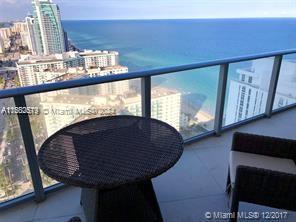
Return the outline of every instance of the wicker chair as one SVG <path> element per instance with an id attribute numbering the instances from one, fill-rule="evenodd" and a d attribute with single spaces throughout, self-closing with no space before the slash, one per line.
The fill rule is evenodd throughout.
<path id="1" fill-rule="evenodd" d="M 236 132 L 234 135 L 230 157 L 228 174 L 226 191 L 231 194 L 231 209 L 232 217 L 229 221 L 237 221 L 239 204 L 240 201 L 263 205 L 275 208 L 296 211 L 296 140 L 277 138 Z"/>

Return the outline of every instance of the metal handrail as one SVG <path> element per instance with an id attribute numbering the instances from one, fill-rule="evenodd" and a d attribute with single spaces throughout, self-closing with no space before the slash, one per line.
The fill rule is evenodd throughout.
<path id="1" fill-rule="evenodd" d="M 228 64 L 263 58 L 296 53 L 296 49 L 291 49 L 287 50 L 275 51 L 265 53 L 253 54 L 236 57 L 221 59 L 207 61 L 184 65 L 174 66 L 155 69 L 147 70 L 143 71 L 131 72 L 124 74 L 113 75 L 100 77 L 85 78 L 81 79 L 65 81 L 61 82 L 44 84 L 40 85 L 31 86 L 2 90 L 0 92 L 0 99 L 12 97 L 22 95 L 27 95 L 46 92 L 59 90 L 93 85 L 111 82 L 118 81 L 126 80 L 159 75 L 191 70 L 195 69 L 202 68 L 224 64 Z"/>

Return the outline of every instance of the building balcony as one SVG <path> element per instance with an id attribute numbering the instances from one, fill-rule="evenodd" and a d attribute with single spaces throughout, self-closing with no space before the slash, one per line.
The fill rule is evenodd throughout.
<path id="1" fill-rule="evenodd" d="M 66 186 L 55 181 L 46 176 L 40 171 L 36 156 L 42 143 L 51 135 L 63 127 L 70 124 L 99 116 L 128 114 L 155 118 L 168 123 L 177 129 L 184 138 L 185 150 L 179 162 L 170 170 L 153 180 L 153 184 L 163 217 L 165 221 L 206 221 L 205 212 L 229 213 L 228 196 L 225 191 L 230 151 L 233 133 L 237 131 L 270 136 L 296 139 L 295 131 L 296 117 L 296 98 L 293 97 L 296 84 L 292 78 L 288 78 L 290 87 L 286 87 L 287 64 L 286 57 L 296 53 L 296 50 L 289 50 L 206 62 L 139 72 L 79 79 L 0 91 L 1 112 L 0 125 L 0 192 L 0 222 L 27 222 L 31 221 L 48 222 L 63 222 L 74 216 L 78 216 L 85 220 L 80 202 L 80 188 Z M 238 80 L 239 74 L 235 72 L 240 66 L 245 67 L 246 62 L 261 74 L 259 78 L 260 87 L 253 87 Z M 240 205 L 240 211 L 281 212 L 285 211 L 244 203 Z M 21 107 L 31 111 L 30 115 L 15 111 L 12 107 Z M 179 89 L 178 85 L 184 85 L 183 78 L 189 80 L 190 89 Z M 287 221 L 296 221 L 295 212 L 288 212 Z M 72 110 L 88 111 L 86 115 L 74 112 Z M 204 84 L 197 84 L 199 80 L 195 77 L 199 75 Z M 170 80 L 173 86 L 167 87 L 168 80 Z M 99 115 L 90 111 L 102 111 Z M 207 82 L 207 78 L 211 79 L 211 85 Z M 203 87 L 207 83 L 210 87 Z M 196 87 L 200 91 L 193 91 Z M 133 90 L 122 91 L 130 88 Z M 284 87 L 285 93 L 281 93 Z"/>
<path id="2" fill-rule="evenodd" d="M 272 119 L 262 119 L 226 132 L 219 137 L 210 137 L 191 144 L 186 146 L 184 153 L 180 160 L 174 167 L 164 174 L 154 179 L 153 184 L 160 206 L 165 221 L 174 222 L 185 222 L 206 221 L 205 216 L 205 212 L 229 212 L 228 201 L 228 196 L 225 192 L 229 154 L 233 133 L 236 131 L 287 138 L 296 139 L 295 131 L 296 119 L 296 108 L 273 116 Z M 18 205 L 9 209 L 0 211 L 0 222 L 6 222 L 63 222 L 74 216 L 80 216 L 84 222 L 83 208 L 79 205 L 81 188 L 68 187 L 53 193 L 49 194 L 46 200 L 38 204 L 33 201 Z M 240 206 L 240 211 L 277 212 L 285 211 L 258 205 L 243 203 Z M 296 220 L 296 212 L 288 212 L 288 219 L 282 221 L 293 222 Z"/>

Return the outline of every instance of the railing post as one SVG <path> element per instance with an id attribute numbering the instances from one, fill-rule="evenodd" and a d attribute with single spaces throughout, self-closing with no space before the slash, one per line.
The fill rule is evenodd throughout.
<path id="1" fill-rule="evenodd" d="M 44 191 L 41 177 L 37 160 L 37 157 L 31 127 L 29 118 L 28 114 L 22 114 L 18 113 L 18 118 L 21 132 L 23 140 L 27 158 L 30 171 L 33 185 L 35 194 L 35 199 L 38 203 L 39 202 L 45 199 Z M 14 97 L 15 106 L 18 107 L 27 107 L 25 99 L 26 98 L 22 95 L 18 96 Z"/>
<path id="2" fill-rule="evenodd" d="M 141 90 L 142 112 L 142 116 L 150 118 L 151 116 L 151 77 L 149 76 L 147 77 L 145 77 L 141 78 Z"/>
<path id="3" fill-rule="evenodd" d="M 221 133 L 223 118 L 224 109 L 226 92 L 227 78 L 228 74 L 229 64 L 227 63 L 225 64 L 220 65 L 219 80 L 217 94 L 216 108 L 215 112 L 215 116 L 214 127 L 215 135 L 219 136 Z"/>
<path id="4" fill-rule="evenodd" d="M 282 61 L 283 56 L 281 55 L 277 56 L 275 56 L 274 61 L 271 77 L 269 87 L 267 99 L 265 113 L 265 114 L 269 119 L 271 116 L 274 102 L 277 86 L 279 77 Z"/>

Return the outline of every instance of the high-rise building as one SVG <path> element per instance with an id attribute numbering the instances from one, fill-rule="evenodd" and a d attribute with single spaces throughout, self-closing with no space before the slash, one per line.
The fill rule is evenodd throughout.
<path id="1" fill-rule="evenodd" d="M 97 51 L 89 50 L 85 50 L 85 51 L 80 53 L 80 54 L 85 60 L 85 65 L 87 69 L 89 68 L 96 67 L 94 68 L 100 67 L 115 66 L 119 64 L 119 58 L 118 60 L 119 54 L 119 53 L 115 51 L 105 51 L 95 50 Z"/>
<path id="2" fill-rule="evenodd" d="M 50 0 L 33 0 L 32 4 L 33 6 L 34 28 L 34 36 L 36 44 L 36 48 L 37 54 L 45 54 L 45 55 L 57 53 L 62 53 L 66 51 L 65 46 L 64 36 L 64 32 L 62 27 L 59 7 Z"/>
<path id="3" fill-rule="evenodd" d="M 78 52 L 64 52 L 66 53 L 43 56 L 23 55 L 17 63 L 18 75 L 20 80 L 21 86 L 27 86 L 39 84 L 38 79 L 36 76 L 39 72 L 47 70 L 48 71 L 54 71 L 63 69 L 71 67 L 84 67 L 84 59 L 80 56 Z"/>
<path id="4" fill-rule="evenodd" d="M 11 28 L 11 31 L 14 33 L 20 33 L 27 32 L 27 27 L 25 22 L 15 22 Z"/>
<path id="5" fill-rule="evenodd" d="M 98 87 L 98 94 L 101 95 L 122 95 L 130 89 L 129 80 L 124 80 L 126 81 L 116 81 L 111 83 L 99 84 Z M 124 66 L 120 66 L 119 65 L 115 66 L 110 66 L 101 68 L 93 69 L 89 69 L 87 70 L 88 74 L 90 77 L 103 76 L 120 74 L 129 72 L 128 71 L 128 67 Z"/>
<path id="6" fill-rule="evenodd" d="M 0 53 L 4 53 L 5 52 L 4 41 L 0 35 Z"/>
<path id="7" fill-rule="evenodd" d="M 68 94 L 63 94 L 61 95 L 49 95 L 43 98 L 45 99 L 41 104 L 43 109 L 45 113 L 44 117 L 45 119 L 45 124 L 47 135 L 50 136 L 58 130 L 73 122 L 77 118 L 82 115 L 81 112 L 90 108 L 94 103 L 94 98 L 89 96 L 81 96 L 77 95 L 73 96 Z"/>
<path id="8" fill-rule="evenodd" d="M 15 40 L 14 38 L 14 40 L 17 44 L 24 47 L 28 46 L 29 48 L 30 41 L 29 34 L 26 22 L 15 22 L 11 27 L 5 28 L 1 28 L 0 31 L 0 36 L 2 39 L 6 47 L 9 47 L 11 43 L 11 39 L 10 38 L 15 35 L 20 36 L 20 40 L 18 36 Z"/>
<path id="9" fill-rule="evenodd" d="M 99 68 L 95 68 L 86 70 L 82 67 L 78 67 L 52 71 L 44 70 L 46 71 L 36 72 L 35 74 L 38 84 L 54 82 L 64 81 L 81 78 L 97 77 L 99 76 L 114 75 L 128 72 L 128 68 L 124 66 L 110 66 L 112 67 Z M 109 95 L 123 95 L 130 90 L 130 85 L 128 80 L 123 81 L 116 81 L 116 82 L 100 84 L 91 86 L 83 87 L 79 87 L 70 89 L 71 93 L 69 94 L 88 95 L 100 96 Z"/>
<path id="10" fill-rule="evenodd" d="M 264 113 L 268 94 L 269 84 L 271 76 L 273 64 L 273 59 L 269 58 L 253 60 L 251 68 L 239 69 L 237 71 L 239 78 L 238 80 L 231 80 L 230 84 L 228 100 L 226 109 L 225 124 L 227 125 L 250 118 L 257 115 Z M 274 109 L 279 108 L 286 105 L 291 104 L 296 102 L 296 94 L 295 90 L 296 86 L 296 62 L 283 60 L 281 68 L 281 72 L 279 77 L 277 91 L 274 102 Z"/>
<path id="11" fill-rule="evenodd" d="M 124 66 L 116 65 L 118 60 L 117 58 L 118 54 L 117 52 L 104 52 L 98 53 L 98 51 L 90 51 L 86 58 L 84 53 L 80 53 L 73 51 L 69 52 L 65 52 L 61 54 L 45 55 L 22 55 L 20 60 L 17 62 L 17 66 L 20 82 L 22 86 L 26 86 L 40 84 L 47 82 L 44 80 L 50 80 L 52 76 L 58 77 L 57 73 L 63 73 L 59 71 L 72 67 L 83 67 L 86 71 L 86 75 L 90 77 L 103 76 L 124 73 L 128 72 L 128 68 Z M 129 87 L 127 83 L 116 82 L 111 84 L 113 85 L 103 84 L 101 90 L 103 94 L 117 94 L 124 91 Z M 88 68 L 94 66 L 87 65 L 86 61 L 91 58 L 91 54 L 96 62 L 97 67 L 93 68 Z M 42 75 L 43 77 L 46 73 L 49 76 L 46 78 L 38 78 L 37 74 L 38 75 Z M 38 80 L 42 80 L 41 82 Z"/>
<path id="12" fill-rule="evenodd" d="M 25 18 L 27 28 L 28 32 L 29 39 L 28 40 L 28 47 L 30 51 L 31 51 L 33 55 L 37 54 L 37 49 L 35 36 L 34 25 L 34 18 L 31 16 L 29 16 Z"/>
<path id="13" fill-rule="evenodd" d="M 10 28 L 1 28 L 0 31 L 0 36 L 1 36 L 3 40 L 8 40 L 9 38 L 12 34 L 12 32 Z"/>
<path id="14" fill-rule="evenodd" d="M 42 70 L 38 72 L 35 72 L 36 82 L 36 84 L 42 84 L 58 82 L 70 80 L 75 79 L 84 78 L 88 77 L 83 67 L 70 67 L 72 68 L 68 68 L 56 70 Z"/>
<path id="15" fill-rule="evenodd" d="M 30 38 L 28 32 L 22 32 L 21 34 L 20 32 L 21 41 L 21 45 L 24 47 L 28 47 L 29 49 L 30 42 Z"/>
<path id="16" fill-rule="evenodd" d="M 66 31 L 64 30 L 63 29 L 64 35 L 65 50 L 66 52 L 70 51 L 70 43 L 68 39 L 68 35 Z"/>
<path id="17" fill-rule="evenodd" d="M 67 92 L 65 90 L 63 94 L 47 94 L 41 103 L 43 109 L 47 115 L 44 115 L 45 121 L 45 125 L 48 136 L 52 135 L 55 132 L 65 126 L 83 119 L 92 118 L 104 115 L 129 114 L 141 116 L 141 95 L 135 92 L 126 93 L 125 95 L 103 95 L 105 96 L 99 95 L 94 96 L 92 95 L 73 95 L 72 89 Z M 181 125 L 188 125 L 188 123 L 182 123 L 181 112 L 181 93 L 177 91 L 165 88 L 157 88 L 152 89 L 152 107 L 151 111 L 152 117 L 167 122 L 178 130 L 180 129 Z M 95 112 L 88 112 L 89 109 Z M 111 109 L 113 113 L 110 113 Z"/>
<path id="18" fill-rule="evenodd" d="M 181 117 L 181 93 L 175 90 L 159 87 L 154 87 L 151 92 L 151 115 L 152 117 L 168 123 L 174 127 L 175 129 L 180 130 L 181 125 L 189 125 L 182 122 L 183 120 Z M 126 109 L 130 114 L 138 116 L 142 115 L 141 99 L 141 95 L 137 94 L 137 95 L 127 96 L 123 98 L 123 103 Z"/>

